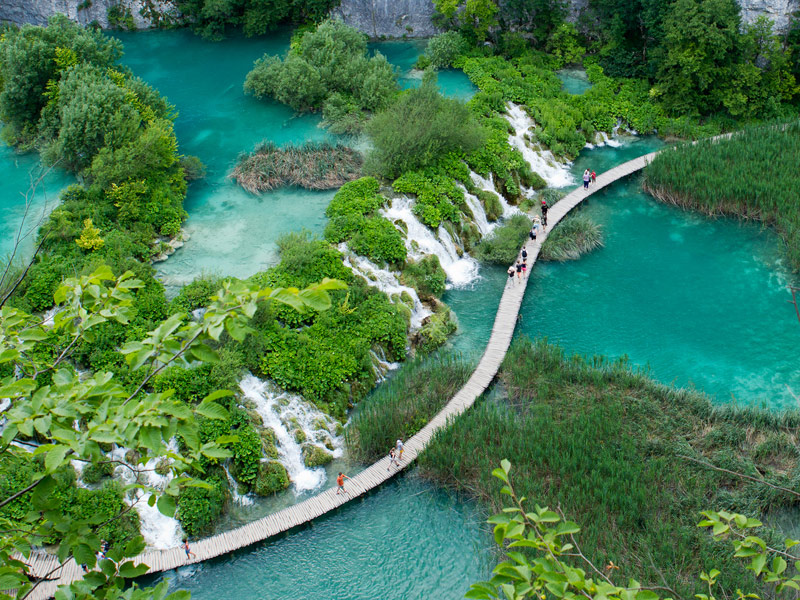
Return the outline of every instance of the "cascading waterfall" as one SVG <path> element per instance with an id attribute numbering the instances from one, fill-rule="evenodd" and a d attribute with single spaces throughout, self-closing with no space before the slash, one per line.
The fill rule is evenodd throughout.
<path id="1" fill-rule="evenodd" d="M 393 199 L 391 207 L 382 209 L 381 213 L 392 222 L 400 220 L 406 225 L 406 246 L 412 258 L 419 259 L 426 255 L 436 254 L 447 276 L 449 287 L 463 287 L 474 281 L 478 277 L 479 265 L 477 261 L 466 253 L 459 256 L 452 238 L 445 228 L 441 226 L 438 231 L 438 237 L 427 227 L 418 220 L 411 210 L 412 200 L 406 197 Z"/>
<path id="2" fill-rule="evenodd" d="M 386 381 L 386 374 L 391 371 L 395 370 L 400 367 L 400 362 L 392 362 L 388 361 L 382 348 L 380 348 L 380 354 L 371 349 L 370 354 L 372 359 L 374 372 L 375 372 L 378 384 Z"/>
<path id="3" fill-rule="evenodd" d="M 161 549 L 165 549 L 179 546 L 183 535 L 183 531 L 177 519 L 163 515 L 155 505 L 151 506 L 147 502 L 151 494 L 135 488 L 133 498 L 126 498 L 126 502 L 134 504 L 140 518 L 140 529 L 143 537 L 148 546 Z M 126 461 L 127 448 L 119 447 L 111 451 L 109 455 L 111 459 L 123 463 L 115 468 L 113 477 L 126 484 L 141 483 L 162 491 L 168 484 L 173 476 L 170 471 L 165 475 L 158 474 L 155 470 L 161 459 L 156 457 L 149 460 L 144 466 L 130 467 Z M 168 451 L 178 452 L 177 442 L 173 438 L 168 445 Z"/>
<path id="4" fill-rule="evenodd" d="M 245 397 L 253 403 L 265 426 L 271 428 L 275 435 L 280 462 L 286 469 L 296 492 L 310 491 L 319 488 L 326 480 L 325 468 L 310 468 L 305 466 L 302 445 L 297 440 L 294 433 L 298 429 L 302 431 L 307 441 L 303 443 L 316 445 L 337 458 L 343 454 L 343 438 L 337 434 L 337 423 L 327 415 L 305 402 L 301 397 L 278 390 L 275 386 L 252 375 L 246 375 L 239 384 Z"/>
<path id="5" fill-rule="evenodd" d="M 462 190 L 464 194 L 466 202 L 473 214 L 475 224 L 480 232 L 482 237 L 491 233 L 497 224 L 489 222 L 483 205 L 477 197 L 467 191 L 463 186 L 459 186 Z"/>
<path id="6" fill-rule="evenodd" d="M 503 196 L 503 195 L 498 192 L 494 183 L 492 174 L 490 173 L 488 179 L 481 176 L 475 172 L 471 172 L 470 176 L 474 185 L 485 191 L 491 192 L 497 195 L 503 209 L 502 218 L 508 218 L 516 214 L 522 214 L 522 212 L 515 206 L 510 205 Z"/>
<path id="7" fill-rule="evenodd" d="M 533 171 L 542 177 L 550 187 L 564 187 L 572 185 L 574 182 L 567 165 L 561 165 L 550 151 L 535 151 L 528 144 L 526 137 L 529 130 L 536 125 L 525 110 L 521 106 L 508 102 L 506 118 L 514 129 L 514 134 L 509 134 L 509 143 L 521 152 Z"/>
<path id="8" fill-rule="evenodd" d="M 247 506 L 254 504 L 254 498 L 249 494 L 240 494 L 238 490 L 238 483 L 230 472 L 228 464 L 224 463 L 222 466 L 224 472 L 225 472 L 233 502 L 240 505 Z"/>
<path id="9" fill-rule="evenodd" d="M 343 263 L 373 286 L 387 294 L 395 302 L 394 296 L 400 296 L 404 293 L 408 294 L 413 302 L 410 325 L 412 330 L 418 330 L 422 325 L 422 321 L 433 313 L 423 305 L 415 289 L 401 284 L 393 273 L 376 265 L 364 257 L 350 253 L 345 242 L 337 246 L 344 256 Z"/>

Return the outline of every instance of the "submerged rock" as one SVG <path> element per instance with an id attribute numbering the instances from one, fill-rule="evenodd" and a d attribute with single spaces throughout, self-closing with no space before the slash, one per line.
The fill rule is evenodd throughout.
<path id="1" fill-rule="evenodd" d="M 278 462 L 274 461 L 260 463 L 257 477 L 253 487 L 253 492 L 258 495 L 263 496 L 267 496 L 283 490 L 289 487 L 290 481 L 288 473 L 285 467 Z"/>

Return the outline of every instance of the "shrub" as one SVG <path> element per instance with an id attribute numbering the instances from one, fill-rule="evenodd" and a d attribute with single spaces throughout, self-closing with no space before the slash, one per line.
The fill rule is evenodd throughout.
<path id="1" fill-rule="evenodd" d="M 365 256 L 375 262 L 402 263 L 406 260 L 407 250 L 402 235 L 389 220 L 383 217 L 372 217 L 364 220 L 361 227 L 350 240 L 350 249 L 356 253 Z"/>
<path id="2" fill-rule="evenodd" d="M 401 275 L 401 283 L 414 288 L 422 299 L 428 300 L 434 297 L 439 297 L 445 292 L 446 286 L 446 274 L 440 264 L 439 259 L 436 255 L 427 255 L 417 261 L 409 261 Z"/>
<path id="3" fill-rule="evenodd" d="M 516 259 L 523 244 L 527 238 L 532 224 L 530 219 L 523 215 L 514 215 L 502 225 L 494 230 L 491 236 L 482 240 L 476 248 L 476 257 L 483 261 L 504 265 L 509 265 Z"/>
<path id="4" fill-rule="evenodd" d="M 113 474 L 114 468 L 112 464 L 108 462 L 92 462 L 92 463 L 85 465 L 81 473 L 81 478 L 84 483 L 89 484 L 95 484 L 105 477 L 109 477 Z"/>
<path id="5" fill-rule="evenodd" d="M 358 180 L 343 184 L 333 198 L 326 209 L 326 215 L 331 218 L 339 216 L 362 215 L 371 214 L 383 204 L 384 200 L 379 194 L 380 184 L 372 177 L 363 177 Z"/>
<path id="6" fill-rule="evenodd" d="M 455 31 L 449 31 L 436 36 L 429 40 L 425 53 L 430 65 L 437 69 L 447 68 L 452 66 L 456 58 L 467 50 L 467 43 L 461 35 L 461 34 Z"/>
<path id="7" fill-rule="evenodd" d="M 201 179 L 206 176 L 206 166 L 197 156 L 189 155 L 182 155 L 179 159 L 180 166 L 184 173 L 184 177 L 187 181 L 191 181 Z"/>
<path id="8" fill-rule="evenodd" d="M 225 505 L 226 499 L 227 482 L 217 475 L 204 479 L 210 485 L 210 489 L 194 487 L 188 487 L 182 490 L 178 498 L 177 504 L 178 508 L 177 517 L 187 535 L 192 536 L 199 536 L 211 532 Z"/>
<path id="9" fill-rule="evenodd" d="M 283 465 L 275 461 L 263 462 L 259 464 L 258 476 L 253 489 L 254 493 L 261 496 L 268 496 L 283 490 L 289 487 L 290 481 L 287 471 Z"/>
<path id="10" fill-rule="evenodd" d="M 445 343 L 447 339 L 457 328 L 457 324 L 449 307 L 443 304 L 439 304 L 434 312 L 415 335 L 413 341 L 416 347 L 421 353 L 426 354 L 431 352 Z"/>
<path id="11" fill-rule="evenodd" d="M 440 173 L 435 168 L 422 171 L 405 173 L 391 185 L 396 192 L 407 194 L 415 194 L 417 198 L 412 210 L 424 224 L 434 229 L 438 227 L 443 220 L 458 221 L 458 206 L 464 203 L 463 191 L 457 186 L 454 180 Z"/>
<path id="12" fill-rule="evenodd" d="M 482 190 L 477 190 L 476 194 L 482 205 L 486 214 L 487 220 L 491 222 L 496 221 L 503 215 L 503 208 L 498 195 L 493 192 Z"/>

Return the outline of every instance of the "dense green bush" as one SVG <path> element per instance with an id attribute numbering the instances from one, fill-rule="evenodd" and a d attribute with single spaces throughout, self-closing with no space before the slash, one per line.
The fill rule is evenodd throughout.
<path id="1" fill-rule="evenodd" d="M 446 274 L 442 268 L 439 259 L 436 255 L 428 255 L 416 261 L 409 261 L 401 274 L 401 283 L 416 289 L 421 299 L 425 300 L 429 300 L 435 297 L 440 297 L 445 292 L 446 284 Z"/>
<path id="2" fill-rule="evenodd" d="M 438 348 L 444 344 L 449 336 L 457 330 L 457 324 L 451 310 L 446 304 L 438 304 L 435 311 L 415 334 L 413 341 L 417 350 L 423 354 L 427 354 Z"/>
<path id="3" fill-rule="evenodd" d="M 423 171 L 408 171 L 393 182 L 392 187 L 396 192 L 416 195 L 416 201 L 413 206 L 412 210 L 422 223 L 434 229 L 438 227 L 443 220 L 458 221 L 458 206 L 464 203 L 463 191 L 458 187 L 453 179 L 440 173 L 438 169 L 428 169 Z"/>
<path id="4" fill-rule="evenodd" d="M 368 59 L 365 35 L 344 23 L 329 20 L 319 25 L 316 30 L 303 32 L 284 60 L 267 54 L 255 63 L 254 69 L 248 74 L 244 85 L 245 91 L 259 98 L 270 96 L 300 112 L 324 109 L 326 122 L 339 131 L 351 131 L 359 129 L 358 124 L 365 119 L 367 114 L 385 108 L 396 92 L 396 75 L 392 67 L 379 52 Z"/>
<path id="5" fill-rule="evenodd" d="M 99 483 L 103 478 L 111 476 L 113 474 L 114 468 L 113 464 L 109 462 L 93 462 L 84 467 L 81 473 L 81 478 L 84 483 L 91 484 Z"/>
<path id="6" fill-rule="evenodd" d="M 393 263 L 402 263 L 406 260 L 407 250 L 402 235 L 389 220 L 383 217 L 371 217 L 364 220 L 360 228 L 353 236 L 350 241 L 350 249 L 360 255 L 365 256 L 371 260 L 380 264 L 384 262 Z"/>
<path id="7" fill-rule="evenodd" d="M 477 190 L 476 194 L 482 205 L 486 214 L 487 220 L 491 222 L 496 221 L 503 215 L 503 208 L 498 196 L 498 195 L 493 192 L 482 190 Z"/>
<path id="8" fill-rule="evenodd" d="M 429 40 L 425 52 L 429 65 L 437 69 L 441 69 L 451 67 L 456 58 L 467 50 L 467 42 L 457 31 L 450 31 L 437 35 Z"/>
<path id="9" fill-rule="evenodd" d="M 254 493 L 261 496 L 268 496 L 283 490 L 289 487 L 290 483 L 289 477 L 285 467 L 279 463 L 274 461 L 260 463 L 258 477 L 253 489 Z"/>
<path id="10" fill-rule="evenodd" d="M 476 256 L 479 260 L 502 265 L 510 265 L 515 261 L 524 242 L 528 239 L 528 235 L 531 228 L 531 221 L 526 215 L 514 215 L 499 227 L 494 230 L 491 236 L 482 240 L 476 248 Z"/>
<path id="11" fill-rule="evenodd" d="M 395 178 L 403 173 L 431 166 L 449 152 L 470 152 L 481 146 L 485 137 L 483 130 L 467 107 L 459 101 L 443 97 L 438 91 L 435 73 L 426 71 L 420 87 L 402 93 L 389 108 L 373 117 L 366 128 L 374 147 L 365 160 L 365 172 L 373 173 L 386 177 Z"/>
<path id="12" fill-rule="evenodd" d="M 330 218 L 341 216 L 373 214 L 385 201 L 379 193 L 380 185 L 373 177 L 363 177 L 355 181 L 344 184 L 337 192 L 326 209 L 326 215 Z"/>
<path id="13" fill-rule="evenodd" d="M 211 488 L 189 487 L 182 491 L 178 498 L 177 504 L 178 508 L 177 516 L 185 533 L 190 536 L 198 536 L 211 533 L 216 522 L 223 510 L 227 499 L 227 482 L 219 476 L 212 476 L 205 479 Z"/>

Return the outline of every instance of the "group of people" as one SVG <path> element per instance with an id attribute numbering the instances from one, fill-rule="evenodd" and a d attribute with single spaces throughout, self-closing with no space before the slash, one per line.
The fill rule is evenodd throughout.
<path id="1" fill-rule="evenodd" d="M 596 172 L 592 170 L 586 169 L 583 175 L 583 183 L 584 189 L 588 189 L 590 183 L 596 183 Z"/>
<path id="2" fill-rule="evenodd" d="M 545 199 L 541 200 L 541 219 L 538 215 L 534 217 L 532 227 L 529 233 L 529 237 L 531 241 L 536 241 L 538 236 L 542 232 L 546 232 L 547 220 L 547 215 L 549 207 Z M 527 256 L 528 258 L 527 246 L 523 246 L 520 256 L 515 265 L 511 265 L 508 270 L 509 279 L 513 281 L 515 273 L 517 276 L 517 281 L 521 281 L 522 277 L 527 271 Z"/>
<path id="3" fill-rule="evenodd" d="M 390 470 L 393 464 L 399 469 L 404 450 L 404 445 L 402 439 L 397 439 L 396 444 L 389 451 L 389 457 L 390 461 L 386 471 Z M 336 480 L 338 488 L 336 494 L 347 493 L 344 487 L 344 479 L 351 479 L 342 472 L 339 472 Z"/>

